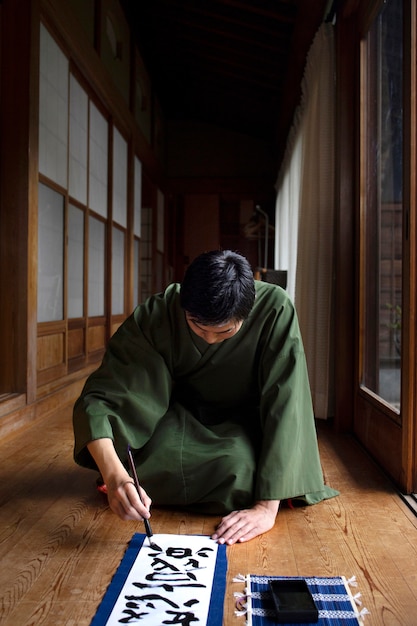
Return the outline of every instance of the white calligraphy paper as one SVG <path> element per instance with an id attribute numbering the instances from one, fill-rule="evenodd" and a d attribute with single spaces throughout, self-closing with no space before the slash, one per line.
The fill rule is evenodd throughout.
<path id="1" fill-rule="evenodd" d="M 152 541 L 158 548 L 151 548 L 148 539 L 144 539 L 112 609 L 105 621 L 101 621 L 98 614 L 92 624 L 96 625 L 117 626 L 121 624 L 143 624 L 147 626 L 159 626 L 167 624 L 174 624 L 184 626 L 192 626 L 196 623 L 200 626 L 207 624 L 219 548 L 224 549 L 209 537 L 196 535 L 183 535 L 161 534 L 152 537 Z M 219 593 L 222 604 L 224 593 Z"/>

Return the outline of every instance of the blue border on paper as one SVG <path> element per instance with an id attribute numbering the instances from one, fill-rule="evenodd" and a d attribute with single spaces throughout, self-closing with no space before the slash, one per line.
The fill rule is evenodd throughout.
<path id="1" fill-rule="evenodd" d="M 109 618 L 115 604 L 146 537 L 146 534 L 135 533 L 132 538 L 129 544 L 125 554 L 92 620 L 89 626 L 104 626 Z M 213 580 L 209 609 L 206 626 L 217 626 L 222 623 L 223 618 L 227 568 L 226 546 L 218 544 L 218 548 Z"/>
<path id="2" fill-rule="evenodd" d="M 223 623 L 224 600 L 226 585 L 227 563 L 226 548 L 226 544 L 218 544 L 217 556 L 214 574 L 208 615 L 206 624 L 209 626 L 218 626 Z"/>
<path id="3" fill-rule="evenodd" d="M 146 535 L 137 533 L 132 537 L 125 554 L 115 574 L 91 623 L 90 626 L 101 626 L 105 625 L 110 615 L 139 552 L 143 544 Z"/>

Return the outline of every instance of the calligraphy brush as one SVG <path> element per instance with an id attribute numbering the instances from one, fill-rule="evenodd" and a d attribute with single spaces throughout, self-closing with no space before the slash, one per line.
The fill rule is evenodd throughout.
<path id="1" fill-rule="evenodd" d="M 132 477 L 140 499 L 143 505 L 143 500 L 140 493 L 140 486 L 134 462 L 132 451 L 129 444 L 127 451 L 129 464 Z M 151 540 L 153 533 L 148 519 L 144 518 L 143 520 L 147 537 L 148 537 L 150 548 L 161 551 L 161 548 Z"/>

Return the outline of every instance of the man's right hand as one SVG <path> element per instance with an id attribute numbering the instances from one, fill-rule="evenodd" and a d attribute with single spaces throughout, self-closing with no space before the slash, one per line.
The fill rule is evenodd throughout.
<path id="1" fill-rule="evenodd" d="M 150 518 L 151 499 L 142 487 L 140 498 L 132 477 L 130 476 L 120 460 L 114 448 L 113 442 L 109 437 L 90 441 L 87 446 L 90 453 L 94 459 L 100 472 L 107 489 L 108 500 L 111 510 L 123 520 L 135 520 L 139 521 Z"/>

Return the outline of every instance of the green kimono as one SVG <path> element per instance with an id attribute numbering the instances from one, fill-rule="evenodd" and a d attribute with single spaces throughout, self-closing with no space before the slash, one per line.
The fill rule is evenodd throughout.
<path id="1" fill-rule="evenodd" d="M 180 285 L 173 284 L 137 308 L 110 340 L 102 364 L 88 379 L 74 409 L 75 459 L 80 465 L 97 469 L 86 445 L 90 440 L 110 437 L 121 460 L 127 465 L 127 445 L 133 448 L 140 482 L 156 504 L 180 506 L 202 512 L 221 514 L 250 506 L 257 500 L 279 500 L 303 496 L 309 504 L 338 494 L 323 484 L 305 357 L 295 310 L 285 291 L 278 286 L 256 281 L 256 297 L 253 309 L 237 334 L 221 343 L 210 345 L 194 334 L 187 324 L 179 299 Z"/>

